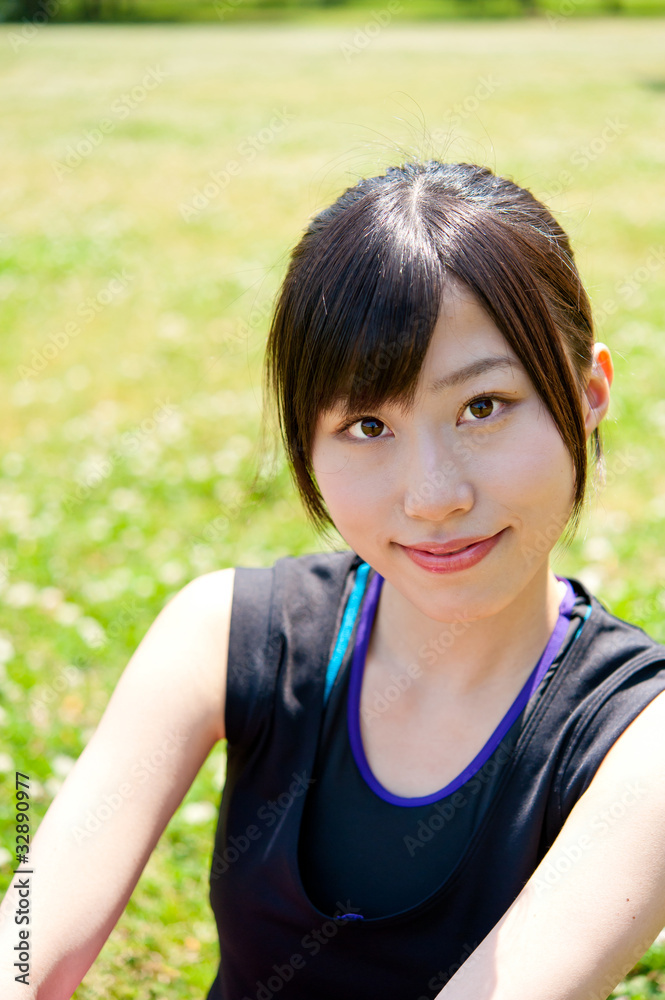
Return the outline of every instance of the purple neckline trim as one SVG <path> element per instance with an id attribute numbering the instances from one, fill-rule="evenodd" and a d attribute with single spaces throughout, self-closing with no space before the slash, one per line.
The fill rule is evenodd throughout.
<path id="1" fill-rule="evenodd" d="M 563 577 L 556 577 L 566 583 L 566 591 L 559 608 L 559 617 L 542 655 L 514 702 L 481 750 L 465 769 L 445 787 L 431 794 L 415 797 L 403 797 L 391 793 L 380 784 L 370 769 L 363 747 L 360 726 L 360 693 L 369 639 L 384 578 L 376 572 L 368 587 L 360 614 L 350 673 L 347 719 L 350 743 L 355 761 L 366 783 L 381 798 L 391 804 L 414 807 L 435 802 L 457 791 L 485 764 L 518 717 L 539 685 L 561 647 L 567 631 L 569 616 L 575 602 L 575 594 L 569 581 Z"/>

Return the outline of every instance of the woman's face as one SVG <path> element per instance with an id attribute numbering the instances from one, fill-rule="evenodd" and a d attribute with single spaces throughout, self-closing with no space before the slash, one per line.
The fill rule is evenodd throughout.
<path id="1" fill-rule="evenodd" d="M 413 409 L 406 415 L 393 405 L 360 415 L 345 430 L 341 411 L 327 411 L 319 415 L 313 446 L 313 466 L 318 485 L 336 528 L 351 547 L 422 612 L 437 621 L 485 618 L 505 609 L 540 574 L 548 574 L 548 554 L 566 525 L 573 501 L 574 465 L 554 422 L 512 349 L 473 295 L 462 286 L 449 284 L 424 362 Z M 440 543 L 450 551 L 437 557 L 419 557 L 430 566 L 419 565 L 405 548 Z"/>

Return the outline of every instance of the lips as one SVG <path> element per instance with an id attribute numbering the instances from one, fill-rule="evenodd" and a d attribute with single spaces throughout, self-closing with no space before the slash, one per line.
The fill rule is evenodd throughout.
<path id="1" fill-rule="evenodd" d="M 400 547 L 413 563 L 430 572 L 438 574 L 455 573 L 470 569 L 485 558 L 500 541 L 507 529 L 504 528 L 492 536 L 477 536 L 453 539 L 446 542 L 425 542 L 410 546 L 400 545 Z"/>
<path id="2" fill-rule="evenodd" d="M 477 543 L 494 536 L 475 536 L 472 537 L 453 539 L 447 542 L 438 543 L 432 542 L 404 545 L 403 547 L 418 551 L 427 552 L 435 555 L 448 554 L 459 552 Z"/>

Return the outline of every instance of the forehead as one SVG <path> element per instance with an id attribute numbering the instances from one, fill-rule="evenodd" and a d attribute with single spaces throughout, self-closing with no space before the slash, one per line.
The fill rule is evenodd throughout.
<path id="1" fill-rule="evenodd" d="M 447 283 L 443 294 L 439 313 L 419 375 L 416 395 L 439 393 L 461 385 L 483 374 L 490 374 L 513 378 L 525 373 L 521 361 L 489 315 L 472 292 L 459 284 Z"/>

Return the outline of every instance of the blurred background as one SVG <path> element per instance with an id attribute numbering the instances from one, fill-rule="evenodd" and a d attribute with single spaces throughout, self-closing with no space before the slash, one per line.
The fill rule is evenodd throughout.
<path id="1" fill-rule="evenodd" d="M 662 0 L 376 0 L 372 3 L 284 0 L 0 0 L 0 369 L 0 769 L 6 778 L 0 811 L 0 890 L 4 892 L 14 863 L 13 771 L 30 773 L 36 824 L 89 738 L 127 661 L 165 602 L 191 578 L 219 567 L 271 565 L 278 557 L 347 546 L 342 540 L 322 542 L 307 524 L 282 458 L 268 461 L 261 431 L 261 361 L 272 303 L 292 247 L 309 218 L 359 178 L 416 156 L 480 162 L 512 178 L 544 199 L 569 233 L 596 312 L 597 334 L 613 351 L 616 375 L 610 416 L 605 423 L 606 485 L 591 496 L 581 532 L 554 569 L 582 579 L 612 611 L 664 642 L 665 492 L 664 308 L 665 36 Z M 170 823 L 115 931 L 75 996 L 80 1000 L 187 1000 L 206 995 L 218 960 L 214 922 L 207 901 L 210 854 L 224 772 L 224 746 L 217 746 Z M 657 944 L 613 996 L 657 997 L 665 986 L 665 949 Z"/>

